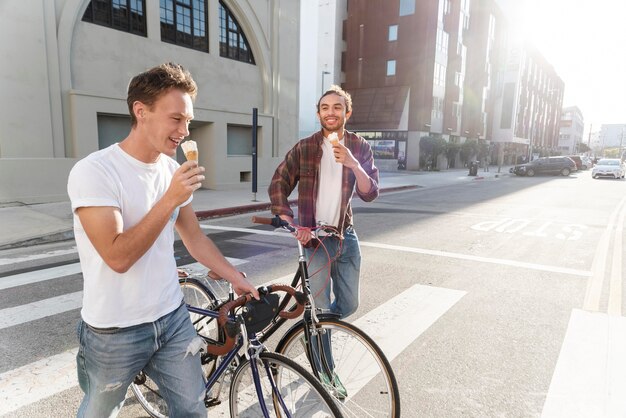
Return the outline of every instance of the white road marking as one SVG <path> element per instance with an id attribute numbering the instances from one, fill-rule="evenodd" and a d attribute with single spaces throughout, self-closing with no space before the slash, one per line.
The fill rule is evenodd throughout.
<path id="1" fill-rule="evenodd" d="M 52 356 L 4 373 L 0 375 L 0 415 L 8 413 L 78 385 L 76 370 L 76 355 L 79 348 L 75 348 L 68 351 Z"/>
<path id="2" fill-rule="evenodd" d="M 624 219 L 626 215 L 626 209 L 621 211 L 614 235 L 613 249 L 611 271 L 609 285 L 609 295 L 607 312 L 611 315 L 621 316 L 622 310 L 622 282 L 623 278 L 622 271 L 622 238 L 624 222 Z"/>
<path id="3" fill-rule="evenodd" d="M 626 318 L 595 312 L 587 312 L 577 309 L 572 311 L 569 324 L 549 389 L 541 418 L 617 418 L 626 416 L 626 341 Z"/>
<path id="4" fill-rule="evenodd" d="M 600 300 L 602 295 L 602 291 L 611 236 L 615 228 L 616 220 L 620 211 L 626 211 L 626 196 L 619 203 L 616 208 L 611 214 L 607 225 L 598 243 L 592 264 L 592 275 L 588 281 L 587 288 L 583 304 L 583 309 L 589 311 L 599 311 L 600 307 Z M 614 251 L 621 250 L 621 244 L 619 249 L 614 248 Z"/>
<path id="5" fill-rule="evenodd" d="M 201 229 L 208 229 L 228 231 L 249 233 L 261 235 L 266 235 L 279 236 L 281 235 L 291 237 L 291 235 L 286 231 L 281 230 L 283 229 L 278 229 L 274 231 L 270 231 L 247 228 L 227 227 L 221 226 L 200 224 Z"/>
<path id="6" fill-rule="evenodd" d="M 353 323 L 367 333 L 380 347 L 390 362 L 464 296 L 468 292 L 429 286 L 415 285 L 377 307 L 355 321 Z M 410 326 L 406 326 L 406 319 L 410 319 Z"/>
<path id="7" fill-rule="evenodd" d="M 37 254 L 31 254 L 23 257 L 7 258 L 0 258 L 0 265 L 14 264 L 16 263 L 29 261 L 38 259 L 77 253 L 76 246 L 63 250 L 55 250 L 43 253 Z"/>
<path id="8" fill-rule="evenodd" d="M 80 263 L 73 263 L 71 264 L 43 269 L 30 272 L 13 275 L 0 278 L 0 290 L 48 280 L 79 273 L 81 272 Z"/>
<path id="9" fill-rule="evenodd" d="M 0 329 L 7 328 L 46 317 L 62 313 L 82 307 L 82 301 L 83 291 L 71 293 L 26 304 L 0 310 Z"/>
<path id="10" fill-rule="evenodd" d="M 478 262 L 496 264 L 529 269 L 543 271 L 587 277 L 591 276 L 591 272 L 584 270 L 573 269 L 546 265 L 509 260 L 462 254 L 436 250 L 432 250 L 410 247 L 394 245 L 366 242 L 360 241 L 361 246 L 422 254 L 441 257 L 445 257 Z"/>

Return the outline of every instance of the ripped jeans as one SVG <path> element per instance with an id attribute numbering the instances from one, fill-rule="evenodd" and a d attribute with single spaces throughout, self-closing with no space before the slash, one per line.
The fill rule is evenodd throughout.
<path id="1" fill-rule="evenodd" d="M 81 320 L 78 325 L 79 350 L 77 356 L 77 369 L 79 385 L 85 394 L 78 412 L 78 417 L 116 417 L 123 405 L 128 387 L 138 373 L 143 370 L 156 382 L 168 405 L 169 417 L 207 417 L 207 412 L 203 402 L 205 391 L 199 352 L 186 352 L 197 334 L 191 322 L 186 306 L 182 304 L 179 308 L 153 322 L 122 328 L 98 329 L 90 326 Z"/>

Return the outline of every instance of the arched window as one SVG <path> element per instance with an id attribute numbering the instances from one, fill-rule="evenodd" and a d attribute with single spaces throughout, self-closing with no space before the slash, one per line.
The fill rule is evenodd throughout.
<path id="1" fill-rule="evenodd" d="M 255 61 L 247 40 L 237 21 L 228 8 L 220 0 L 219 5 L 220 33 L 220 56 L 248 63 L 255 64 Z"/>
<path id="2" fill-rule="evenodd" d="M 206 52 L 209 52 L 208 43 L 207 16 L 207 0 L 160 0 L 161 41 L 171 43 Z"/>
<path id="3" fill-rule="evenodd" d="M 147 36 L 145 13 L 145 0 L 91 0 L 88 5 L 83 16 L 82 21 L 89 22 L 142 36 Z"/>

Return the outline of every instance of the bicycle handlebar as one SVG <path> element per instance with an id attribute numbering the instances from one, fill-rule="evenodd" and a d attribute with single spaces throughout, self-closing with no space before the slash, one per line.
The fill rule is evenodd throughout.
<path id="1" fill-rule="evenodd" d="M 251 221 L 254 223 L 270 225 L 276 228 L 283 228 L 287 229 L 291 232 L 295 232 L 297 230 L 286 221 L 281 219 L 278 215 L 272 218 L 253 216 Z"/>
<path id="2" fill-rule="evenodd" d="M 234 347 L 239 331 L 239 321 L 232 321 L 229 317 L 229 312 L 235 308 L 240 307 L 253 300 L 252 294 L 246 294 L 241 296 L 234 300 L 226 303 L 219 309 L 218 326 L 224 330 L 225 340 L 224 345 L 207 345 L 206 349 L 207 353 L 220 356 L 228 353 Z M 303 313 L 306 300 L 306 296 L 302 293 L 297 291 L 291 286 L 279 284 L 275 284 L 265 287 L 259 288 L 259 292 L 270 293 L 281 291 L 286 292 L 290 297 L 294 297 L 297 303 L 295 311 L 281 311 L 276 315 L 286 319 L 295 319 Z"/>

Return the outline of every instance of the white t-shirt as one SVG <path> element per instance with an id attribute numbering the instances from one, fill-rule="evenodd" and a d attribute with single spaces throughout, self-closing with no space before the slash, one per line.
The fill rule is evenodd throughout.
<path id="1" fill-rule="evenodd" d="M 315 217 L 316 221 L 337 227 L 339 224 L 342 194 L 342 185 L 343 165 L 335 161 L 332 144 L 326 137 L 322 144 L 323 153 L 320 164 L 319 177 L 315 213 Z M 345 140 L 338 141 L 343 144 Z"/>
<path id="2" fill-rule="evenodd" d="M 174 172 L 180 164 L 163 154 L 156 163 L 146 164 L 132 157 L 120 148 L 118 143 L 91 154 L 77 163 L 69 173 L 68 190 L 72 206 L 75 237 L 84 278 L 83 303 L 81 314 L 84 321 L 93 327 L 125 327 L 153 321 L 171 312 L 179 306 L 183 298 L 178 282 L 176 264 L 173 251 L 174 227 L 180 208 L 175 210 L 166 226 L 150 248 L 126 273 L 120 274 L 112 270 L 99 255 L 86 234 L 75 211 L 80 207 L 109 206 L 119 208 L 123 219 L 123 229 L 127 230 L 138 223 L 164 194 L 169 186 Z M 181 206 L 191 202 L 191 198 Z"/>

